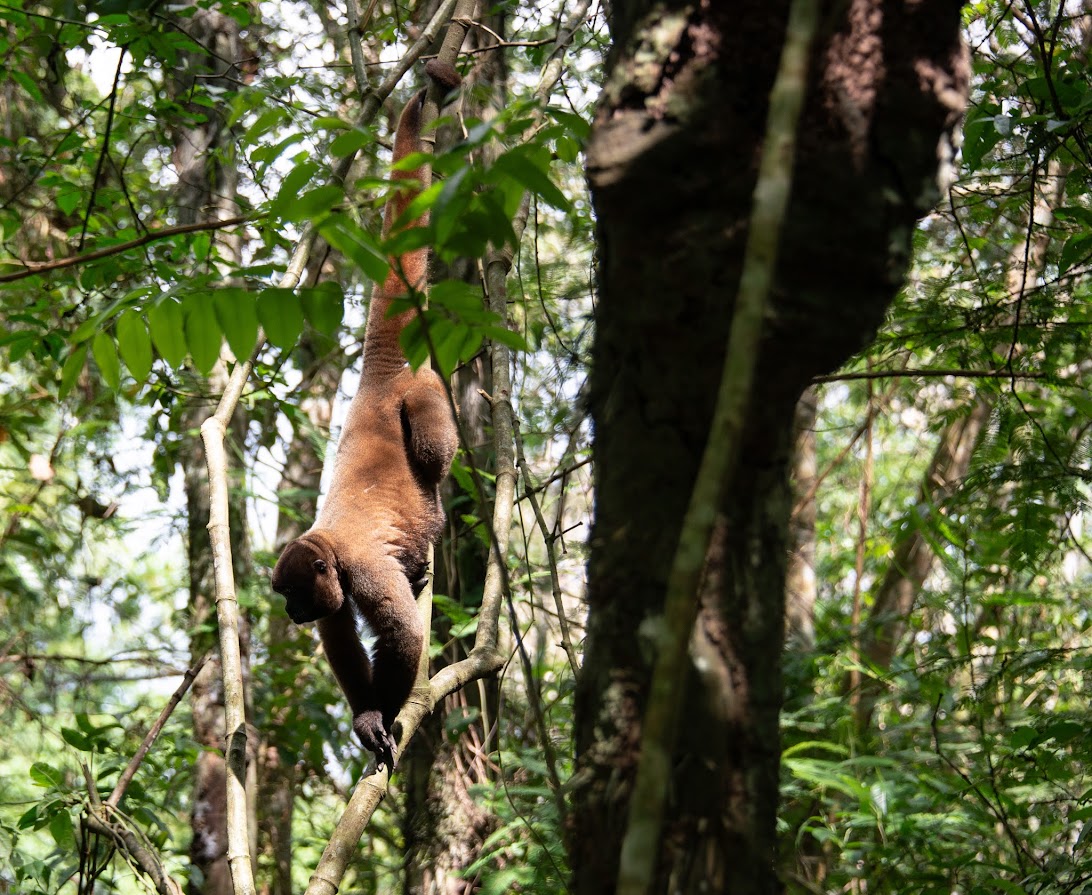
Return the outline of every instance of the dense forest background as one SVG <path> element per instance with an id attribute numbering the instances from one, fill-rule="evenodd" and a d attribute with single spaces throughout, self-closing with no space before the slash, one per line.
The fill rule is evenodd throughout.
<path id="1" fill-rule="evenodd" d="M 256 892 L 565 892 L 574 852 L 576 691 L 585 664 L 586 575 L 595 487 L 587 377 L 598 317 L 595 224 L 582 166 L 619 3 L 434 2 L 161 4 L 144 0 L 42 3 L 0 3 L 0 593 L 0 893 L 232 892 L 232 861 L 251 864 Z M 1092 398 L 1084 387 L 1092 315 L 1092 155 L 1086 123 L 1092 115 L 1092 21 L 1083 2 L 982 2 L 962 8 L 973 81 L 958 155 L 940 159 L 946 193 L 914 232 L 909 272 L 874 342 L 841 370 L 814 379 L 796 407 L 786 613 L 776 875 L 789 892 L 1092 892 L 1092 741 L 1088 733 L 1092 559 L 1085 525 L 1092 442 Z M 310 525 L 355 376 L 370 284 L 387 270 L 379 233 L 392 120 L 421 80 L 422 57 L 455 52 L 465 85 L 451 101 L 433 94 L 435 181 L 424 197 L 432 223 L 400 238 L 435 250 L 429 311 L 404 338 L 408 356 L 450 376 L 463 442 L 445 497 L 449 522 L 433 563 L 431 668 L 396 775 L 374 774 L 311 631 L 292 626 L 267 581 L 279 548 Z M 239 404 L 224 428 L 225 513 L 238 612 L 218 575 L 203 426 L 235 385 Z M 228 846 L 225 781 L 245 792 L 245 854 Z M 238 625 L 240 694 L 223 687 L 224 620 Z M 223 712 L 237 695 L 247 723 L 232 758 Z M 653 469 L 662 456 L 652 438 L 632 448 Z M 856 195 L 842 196 L 839 214 L 854 215 Z"/>

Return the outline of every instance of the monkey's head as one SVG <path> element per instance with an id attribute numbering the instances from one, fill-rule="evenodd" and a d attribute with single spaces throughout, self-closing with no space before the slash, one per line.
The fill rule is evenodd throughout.
<path id="1" fill-rule="evenodd" d="M 344 600 L 344 592 L 340 581 L 336 556 L 331 544 L 323 537 L 309 533 L 287 544 L 277 562 L 272 574 L 272 589 L 286 598 L 286 612 L 295 624 L 303 624 L 328 616 L 340 608 Z"/>

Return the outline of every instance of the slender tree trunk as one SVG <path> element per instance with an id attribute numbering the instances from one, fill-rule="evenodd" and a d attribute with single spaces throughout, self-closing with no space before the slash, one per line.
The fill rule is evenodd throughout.
<path id="1" fill-rule="evenodd" d="M 790 544 L 786 585 L 786 634 L 788 645 L 802 652 L 810 652 L 815 646 L 814 614 L 817 591 L 815 564 L 815 538 L 816 506 L 814 493 L 817 479 L 817 465 L 815 427 L 818 397 L 817 389 L 813 386 L 805 390 L 797 404 L 794 419 L 794 446 L 791 475 L 795 508 L 789 526 Z"/>
<path id="2" fill-rule="evenodd" d="M 224 725 L 224 712 L 219 660 L 208 662 L 194 683 L 192 693 L 194 736 L 201 747 L 195 771 L 196 783 L 191 819 L 192 832 L 190 892 L 205 895 L 231 895 L 232 889 L 226 855 Z M 213 110 L 194 106 L 192 123 L 175 122 L 173 160 L 178 176 L 176 195 L 179 224 L 236 216 L 237 173 L 229 160 L 229 135 L 222 119 Z M 193 434 L 182 459 L 188 522 L 188 560 L 194 656 L 204 653 L 215 640 L 209 630 L 215 618 L 212 554 L 207 529 L 209 514 L 208 482 L 202 440 Z M 175 76 L 174 92 L 184 102 L 198 75 L 223 72 L 229 79 L 221 85 L 229 91 L 238 71 L 228 70 L 228 61 L 242 59 L 237 21 L 214 10 L 199 10 L 179 24 L 207 53 L 194 49 L 179 56 L 180 70 Z M 251 568 L 241 473 L 236 467 L 230 510 L 235 581 L 246 582 Z M 219 362 L 206 382 L 191 378 L 193 392 L 209 394 L 206 399 L 192 398 L 183 413 L 185 431 L 194 433 L 215 407 L 215 401 L 226 380 L 226 370 Z M 228 234 L 217 235 L 217 250 L 224 264 L 238 264 L 240 246 L 237 238 Z M 246 423 L 241 411 L 232 421 L 232 436 L 238 445 L 244 444 Z M 245 672 L 249 670 L 246 642 L 242 644 Z M 245 642 L 248 633 L 244 623 L 242 635 Z"/>
<path id="3" fill-rule="evenodd" d="M 597 503 L 589 566 L 589 627 L 576 705 L 578 767 L 574 780 L 570 842 L 576 895 L 614 891 L 665 587 L 683 515 L 707 438 L 739 276 L 769 92 L 784 40 L 787 2 L 701 3 L 637 1 L 614 7 L 614 50 L 587 157 L 599 229 L 601 287 L 590 401 L 596 423 Z M 960 39 L 959 3 L 925 0 L 915 4 L 854 0 L 832 11 L 812 55 L 809 93 L 800 127 L 793 189 L 736 475 L 727 485 L 706 562 L 691 650 L 693 664 L 670 782 L 670 797 L 653 892 L 775 893 L 780 887 L 774 871 L 779 764 L 780 661 L 791 492 L 789 471 L 796 400 L 813 376 L 842 362 L 872 335 L 906 268 L 914 222 L 933 199 L 937 158 L 962 110 L 969 73 Z"/>
<path id="4" fill-rule="evenodd" d="M 333 405 L 346 359 L 341 351 L 315 351 L 314 339 L 329 342 L 328 338 L 312 334 L 303 338 L 295 354 L 305 376 L 295 396 L 312 430 L 296 429 L 286 450 L 286 460 L 277 490 L 279 510 L 274 551 L 279 553 L 288 542 L 301 535 L 315 518 L 325 457 L 323 447 L 316 445 L 316 436 L 329 436 Z M 272 875 L 264 890 L 272 895 L 292 895 L 292 825 L 297 784 L 297 755 L 291 744 L 285 742 L 290 720 L 286 711 L 272 713 L 260 753 L 260 801 L 263 809 L 259 824 L 264 852 L 271 857 Z M 299 691 L 299 670 L 293 656 L 308 655 L 314 650 L 311 632 L 294 624 L 277 605 L 268 617 L 268 644 L 271 682 L 279 703 L 289 706 L 308 697 Z"/>
<path id="5" fill-rule="evenodd" d="M 879 672 L 888 669 L 903 635 L 918 592 L 934 566 L 935 555 L 918 527 L 911 525 L 896 547 L 888 569 L 874 595 L 869 617 L 862 634 L 860 652 L 865 665 Z M 993 408 L 992 400 L 980 396 L 973 406 L 970 413 L 953 421 L 944 432 L 925 476 L 915 513 L 922 516 L 935 512 L 939 503 L 956 488 L 969 469 L 971 459 Z M 861 684 L 861 697 L 857 707 L 857 727 L 862 731 L 868 728 L 883 683 L 876 677 L 869 677 Z"/>

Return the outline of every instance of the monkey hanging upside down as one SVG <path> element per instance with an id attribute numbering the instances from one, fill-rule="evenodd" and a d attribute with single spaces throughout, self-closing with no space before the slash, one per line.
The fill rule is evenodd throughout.
<path id="1" fill-rule="evenodd" d="M 396 744 L 391 726 L 414 685 L 425 636 L 414 599 L 425 581 L 428 548 L 439 537 L 444 519 L 439 493 L 457 446 L 457 429 L 443 383 L 434 370 L 409 368 L 399 343 L 401 330 L 417 313 L 412 309 L 388 317 L 392 301 L 412 291 L 426 291 L 428 247 L 419 247 L 394 260 L 385 282 L 376 286 L 367 319 L 362 375 L 341 435 L 328 494 L 312 528 L 285 547 L 273 571 L 272 589 L 286 598 L 286 611 L 297 625 L 317 620 L 322 643 L 335 675 L 351 706 L 355 733 L 380 764 L 394 769 Z M 395 163 L 418 149 L 425 90 L 421 90 L 405 105 L 396 130 L 393 157 Z M 394 171 L 393 177 L 410 183 L 391 195 L 384 212 L 384 237 L 399 220 L 429 174 L 427 165 L 410 172 Z M 453 67 L 431 60 L 425 71 L 441 85 L 453 90 L 462 80 Z M 360 641 L 361 626 L 377 638 L 371 656 Z M 427 223 L 427 213 L 414 223 Z"/>

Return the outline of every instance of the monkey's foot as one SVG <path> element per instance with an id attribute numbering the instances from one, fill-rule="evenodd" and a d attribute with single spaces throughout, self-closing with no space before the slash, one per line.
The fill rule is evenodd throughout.
<path id="1" fill-rule="evenodd" d="M 392 773 L 395 768 L 395 759 L 396 743 L 393 737 L 383 724 L 382 714 L 377 710 L 369 710 L 353 716 L 353 728 L 365 748 L 376 755 L 378 767 L 387 766 Z"/>

